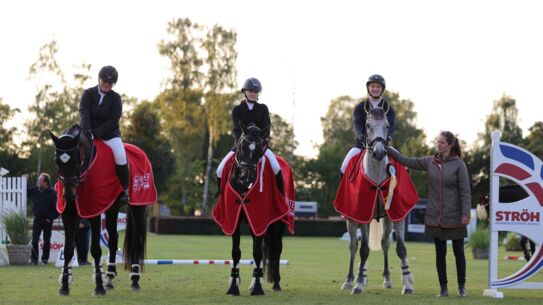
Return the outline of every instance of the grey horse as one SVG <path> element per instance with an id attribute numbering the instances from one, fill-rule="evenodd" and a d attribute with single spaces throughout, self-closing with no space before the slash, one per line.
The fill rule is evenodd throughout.
<path id="1" fill-rule="evenodd" d="M 389 125 L 386 115 L 389 105 L 385 103 L 384 108 L 374 108 L 370 109 L 366 108 L 367 115 L 367 151 L 362 159 L 362 163 L 364 174 L 379 186 L 387 177 L 387 166 L 389 163 L 385 148 L 387 144 L 387 132 Z M 349 271 L 346 279 L 342 286 L 343 290 L 351 290 L 351 294 L 361 294 L 364 290 L 364 286 L 367 286 L 367 260 L 370 252 L 369 243 L 369 237 L 370 224 L 362 224 L 347 218 L 346 223 L 350 238 L 349 248 L 350 252 Z M 377 196 L 379 197 L 375 211 L 374 218 L 383 218 L 384 222 L 383 233 L 381 243 L 384 258 L 383 285 L 384 288 L 392 288 L 388 260 L 388 251 L 390 244 L 390 236 L 394 228 L 396 235 L 396 251 L 401 261 L 401 281 L 403 285 L 402 294 L 413 294 L 414 290 L 413 285 L 414 279 L 409 267 L 407 257 L 407 252 L 404 241 L 404 220 L 397 222 L 392 222 L 388 217 L 384 210 L 381 196 Z M 359 266 L 358 276 L 355 281 L 353 267 L 358 247 L 358 241 L 356 233 L 358 227 L 360 227 L 362 235 L 360 253 L 361 260 Z"/>

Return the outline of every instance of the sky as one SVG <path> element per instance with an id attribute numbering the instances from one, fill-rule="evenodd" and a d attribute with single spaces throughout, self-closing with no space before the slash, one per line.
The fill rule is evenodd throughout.
<path id="1" fill-rule="evenodd" d="M 40 46 L 55 39 L 59 48 L 57 59 L 67 75 L 73 73 L 73 67 L 83 62 L 92 65 L 91 73 L 96 76 L 103 65 L 114 65 L 121 73 L 115 91 L 141 99 L 154 100 L 169 74 L 168 61 L 159 55 L 157 45 L 160 40 L 168 38 L 166 31 L 168 21 L 188 17 L 193 21 L 208 26 L 216 24 L 237 31 L 237 81 L 240 86 L 247 77 L 258 77 L 264 86 L 260 101 L 293 125 L 299 146 L 296 153 L 313 158 L 318 152 L 316 145 L 322 143 L 321 117 L 325 115 L 331 100 L 342 95 L 361 97 L 366 94 L 365 82 L 369 75 L 376 73 L 383 75 L 387 82 L 387 88 L 414 102 L 418 127 L 423 128 L 430 141 L 441 130 L 450 130 L 471 145 L 483 130 L 485 118 L 491 111 L 493 102 L 505 94 L 516 98 L 521 127 L 526 135 L 529 127 L 542 118 L 543 50 L 543 2 L 520 0 L 514 1 L 458 0 L 454 1 L 398 0 L 361 1 L 228 0 L 168 1 L 164 0 L 142 1 L 33 1 L 20 0 L 0 2 L 0 98 L 23 111 L 10 124 L 21 126 L 28 115 L 27 108 L 34 100 L 37 88 L 28 78 L 29 66 L 37 60 Z M 92 78 L 87 85 L 92 87 L 98 81 Z"/>

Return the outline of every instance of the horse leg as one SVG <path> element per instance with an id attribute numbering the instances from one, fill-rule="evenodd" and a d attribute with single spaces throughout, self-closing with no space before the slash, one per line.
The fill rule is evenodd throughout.
<path id="1" fill-rule="evenodd" d="M 393 224 L 396 232 L 396 240 L 397 238 L 396 246 L 396 250 L 397 254 L 401 261 L 402 282 L 403 286 L 402 294 L 414 294 L 413 282 L 414 284 L 414 278 L 410 270 L 407 257 L 407 251 L 405 246 L 404 237 L 405 220 L 403 220 Z"/>
<path id="2" fill-rule="evenodd" d="M 367 284 L 367 276 L 366 263 L 369 256 L 369 224 L 361 224 L 360 226 L 362 234 L 360 253 L 361 260 L 359 266 L 359 272 L 356 279 L 356 283 L 351 292 L 353 294 L 359 294 L 363 292 L 364 288 Z"/>
<path id="3" fill-rule="evenodd" d="M 75 232 L 75 228 L 76 214 L 75 207 L 73 203 L 69 204 L 66 204 L 65 210 L 62 214 L 62 219 L 64 227 L 65 236 L 64 259 L 64 264 L 63 269 L 59 278 L 59 282 L 61 286 L 59 290 L 59 295 L 63 295 L 65 296 L 69 295 L 69 290 L 70 286 L 73 281 L 72 268 L 71 263 L 73 256 L 74 252 Z"/>
<path id="4" fill-rule="evenodd" d="M 267 273 L 267 278 L 268 282 L 273 283 L 272 289 L 275 291 L 282 291 L 280 284 L 281 279 L 280 272 L 280 259 L 282 251 L 282 240 L 285 224 L 281 221 L 277 221 L 270 225 L 267 231 L 266 235 L 264 239 L 264 245 L 263 250 L 265 265 L 265 273 Z"/>
<path id="5" fill-rule="evenodd" d="M 113 281 L 117 275 L 116 266 L 116 257 L 118 246 L 118 237 L 117 226 L 118 214 L 120 207 L 119 201 L 115 201 L 117 202 L 106 212 L 106 228 L 108 235 L 109 260 L 108 260 L 106 276 L 105 283 L 105 288 L 108 290 L 114 289 L 114 285 Z"/>
<path id="6" fill-rule="evenodd" d="M 358 226 L 357 222 L 352 221 L 347 219 L 346 222 L 347 230 L 349 234 L 350 239 L 349 244 L 350 255 L 349 266 L 349 270 L 346 279 L 341 288 L 343 290 L 351 290 L 353 286 L 352 283 L 354 279 L 354 274 L 353 269 L 355 258 L 358 248 L 358 240 L 356 234 L 357 226 Z"/>
<path id="7" fill-rule="evenodd" d="M 383 288 L 393 288 L 393 285 L 390 276 L 388 253 L 390 245 L 390 235 L 392 232 L 393 226 L 392 222 L 389 221 L 387 217 L 383 218 L 384 224 L 384 228 L 383 235 L 381 241 L 381 245 L 383 253 L 384 258 L 383 283 Z"/>
<path id="8" fill-rule="evenodd" d="M 233 265 L 231 271 L 231 275 L 229 281 L 229 288 L 227 294 L 229 295 L 240 296 L 239 284 L 240 286 L 239 266 L 239 262 L 241 258 L 240 241 L 240 234 L 241 218 L 238 222 L 237 228 L 232 236 L 232 250 L 231 254 L 233 262 Z"/>
<path id="9" fill-rule="evenodd" d="M 264 291 L 262 287 L 263 281 L 263 271 L 261 263 L 262 263 L 263 253 L 262 249 L 263 241 L 264 237 L 259 237 L 252 235 L 253 239 L 253 256 L 255 263 L 255 267 L 253 271 L 253 277 L 249 289 L 250 293 L 251 291 L 251 295 L 264 295 Z"/>
<path id="10" fill-rule="evenodd" d="M 94 295 L 98 296 L 107 294 L 103 285 L 104 279 L 103 277 L 104 275 L 101 264 L 101 257 L 102 253 L 100 244 L 101 222 L 101 218 L 102 217 L 98 216 L 90 219 L 91 229 L 91 254 L 94 259 L 94 268 L 93 281 L 95 282 L 95 286 Z"/>
<path id="11" fill-rule="evenodd" d="M 130 269 L 129 278 L 131 281 L 130 291 L 138 291 L 141 289 L 139 282 L 144 265 L 144 256 L 146 241 L 146 206 L 137 206 L 129 205 L 127 211 L 128 212 L 127 219 L 127 229 L 125 234 L 124 249 L 125 269 Z"/>

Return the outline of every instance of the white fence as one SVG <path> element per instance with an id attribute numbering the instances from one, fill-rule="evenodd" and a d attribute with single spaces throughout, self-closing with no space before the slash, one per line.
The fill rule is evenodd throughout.
<path id="1" fill-rule="evenodd" d="M 0 213 L 15 209 L 22 210 L 26 213 L 27 211 L 27 176 L 19 177 L 4 177 L 0 176 Z M 0 245 L 3 246 L 6 244 L 7 238 L 3 228 L 0 225 Z"/>

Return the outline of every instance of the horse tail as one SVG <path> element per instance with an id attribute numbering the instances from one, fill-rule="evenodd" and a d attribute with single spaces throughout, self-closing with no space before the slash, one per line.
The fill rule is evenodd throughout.
<path id="1" fill-rule="evenodd" d="M 381 242 L 383 235 L 383 225 L 382 225 L 384 221 L 380 222 L 379 222 L 374 219 L 373 219 L 370 224 L 369 242 L 369 246 L 371 250 L 376 251 L 381 250 Z"/>
<path id="2" fill-rule="evenodd" d="M 279 266 L 280 258 L 282 250 L 282 241 L 283 233 L 285 228 L 285 224 L 281 221 L 277 221 L 268 227 L 264 240 L 263 245 L 263 250 L 264 272 L 266 274 L 267 281 L 271 283 L 275 280 L 279 281 Z"/>
<path id="3" fill-rule="evenodd" d="M 146 237 L 147 231 L 146 224 L 146 206 L 138 206 L 128 205 L 127 214 L 127 224 L 126 228 L 123 253 L 124 261 L 124 270 L 131 270 L 132 263 L 140 265 L 140 270 L 143 271 L 146 247 Z"/>

